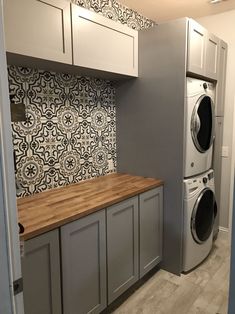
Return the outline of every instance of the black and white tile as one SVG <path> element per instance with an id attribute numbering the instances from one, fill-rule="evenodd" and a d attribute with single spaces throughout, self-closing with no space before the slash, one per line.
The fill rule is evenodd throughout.
<path id="1" fill-rule="evenodd" d="M 151 27 L 157 23 L 143 16 L 137 12 L 121 4 L 115 0 L 72 0 L 73 3 L 101 14 L 113 20 L 118 21 L 134 29 L 138 30 L 147 28 Z"/>
<path id="2" fill-rule="evenodd" d="M 23 196 L 72 183 L 116 171 L 116 130 L 114 97 L 115 89 L 109 81 L 56 73 L 13 66 L 8 66 L 10 94 L 15 95 L 14 99 L 15 103 L 24 103 L 26 107 L 26 121 L 12 123 L 14 149 L 16 154 L 17 179 L 21 182 L 24 191 L 18 196 Z"/>

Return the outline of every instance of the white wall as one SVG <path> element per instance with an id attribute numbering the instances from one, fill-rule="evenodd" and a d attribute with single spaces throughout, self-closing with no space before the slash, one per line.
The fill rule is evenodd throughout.
<path id="1" fill-rule="evenodd" d="M 228 45 L 227 72 L 226 84 L 225 105 L 224 125 L 223 146 L 229 146 L 229 156 L 222 159 L 221 205 L 220 226 L 227 228 L 230 227 L 231 221 L 232 202 L 233 186 L 233 144 L 233 114 L 235 91 L 235 37 L 234 33 L 235 27 L 235 9 L 224 13 L 198 18 L 197 21 L 207 29 L 225 41 Z"/>

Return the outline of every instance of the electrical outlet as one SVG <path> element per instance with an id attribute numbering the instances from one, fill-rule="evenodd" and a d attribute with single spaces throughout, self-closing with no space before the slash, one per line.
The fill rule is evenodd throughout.
<path id="1" fill-rule="evenodd" d="M 229 157 L 229 147 L 227 146 L 222 146 L 222 157 Z"/>
<path id="2" fill-rule="evenodd" d="M 114 160 L 110 159 L 109 158 L 108 163 L 109 170 L 113 170 L 114 164 L 113 165 L 113 161 Z"/>

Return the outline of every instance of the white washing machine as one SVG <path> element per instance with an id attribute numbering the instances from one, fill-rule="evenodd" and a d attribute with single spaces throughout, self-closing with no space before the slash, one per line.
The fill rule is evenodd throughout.
<path id="1" fill-rule="evenodd" d="M 215 122 L 214 111 L 215 85 L 207 81 L 187 77 L 187 84 L 185 126 L 185 162 L 184 177 L 187 178 L 204 172 L 210 169 L 212 161 L 212 155 L 214 135 L 214 126 Z"/>
<path id="2" fill-rule="evenodd" d="M 212 169 L 203 174 L 195 177 L 184 180 L 184 221 L 183 244 L 183 271 L 187 272 L 195 267 L 203 261 L 208 255 L 212 247 L 213 229 L 215 217 L 217 213 L 216 208 L 216 204 L 214 190 L 214 173 Z"/>

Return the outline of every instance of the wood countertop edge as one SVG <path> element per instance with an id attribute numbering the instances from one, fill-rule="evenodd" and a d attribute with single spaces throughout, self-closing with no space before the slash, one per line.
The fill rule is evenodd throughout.
<path id="1" fill-rule="evenodd" d="M 57 228 L 61 227 L 66 224 L 72 222 L 96 212 L 118 203 L 127 199 L 138 195 L 147 191 L 164 185 L 164 181 L 155 179 L 155 182 L 148 183 L 148 186 L 140 187 L 142 188 L 136 187 L 135 191 L 129 192 L 125 195 L 122 194 L 120 195 L 117 193 L 114 198 L 108 201 L 102 201 L 102 203 L 98 204 L 94 208 L 94 206 L 81 212 L 81 211 L 75 214 L 69 215 L 69 214 L 65 217 L 53 222 L 48 222 L 48 224 L 45 224 L 37 229 L 34 228 L 32 231 L 27 231 L 27 226 L 24 233 L 20 235 L 20 240 L 26 241 L 31 239 L 42 234 L 53 230 Z M 149 179 L 151 178 L 147 178 L 145 179 Z"/>

